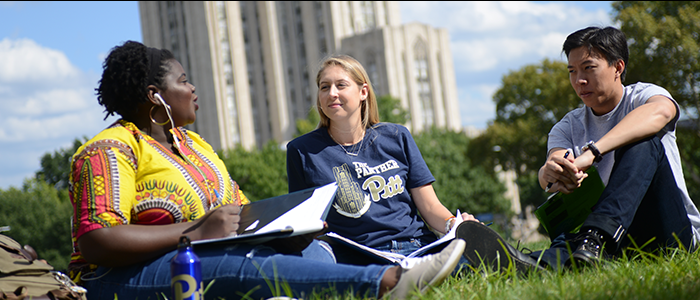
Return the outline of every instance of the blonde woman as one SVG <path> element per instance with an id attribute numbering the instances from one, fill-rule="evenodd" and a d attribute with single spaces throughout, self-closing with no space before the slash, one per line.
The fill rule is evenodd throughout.
<path id="1" fill-rule="evenodd" d="M 439 201 L 431 184 L 435 181 L 408 129 L 402 125 L 379 122 L 376 97 L 366 72 L 358 61 L 346 54 L 325 58 L 317 75 L 316 82 L 318 87 L 317 104 L 320 121 L 318 129 L 292 140 L 287 146 L 287 172 L 290 192 L 338 181 L 339 187 L 334 204 L 327 218 L 329 230 L 360 243 L 380 250 L 408 254 L 438 238 L 427 225 L 444 234 L 454 225 L 454 215 Z M 354 258 L 334 248 L 338 262 L 358 263 Z M 471 214 L 462 213 L 464 220 L 477 221 Z"/>

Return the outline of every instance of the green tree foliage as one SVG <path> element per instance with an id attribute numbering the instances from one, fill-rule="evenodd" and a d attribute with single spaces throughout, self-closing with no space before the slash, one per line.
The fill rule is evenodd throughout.
<path id="1" fill-rule="evenodd" d="M 317 110 L 315 106 L 311 106 L 313 107 L 310 109 L 306 119 L 296 119 L 296 132 L 294 136 L 295 138 L 312 131 L 317 127 L 320 121 L 320 117 Z"/>
<path id="2" fill-rule="evenodd" d="M 696 206 L 700 207 L 700 150 L 700 140 L 697 127 L 692 125 L 692 121 L 688 122 L 683 122 L 688 125 L 681 126 L 677 126 L 677 142 L 681 155 L 681 159 L 687 188 L 691 199 L 695 202 Z"/>
<path id="3" fill-rule="evenodd" d="M 468 212 L 473 214 L 486 213 L 510 214 L 510 202 L 504 197 L 505 187 L 494 175 L 487 172 L 480 166 L 475 166 L 467 156 L 467 150 L 471 145 L 470 140 L 464 133 L 438 128 L 430 128 L 432 129 L 413 135 L 423 157 L 436 180 L 433 184 L 436 193 L 441 201 L 450 211 L 454 212 L 458 209 L 463 212 Z"/>
<path id="4" fill-rule="evenodd" d="M 523 205 L 531 204 L 540 205 L 547 197 L 538 186 L 535 175 L 546 160 L 546 146 L 548 133 L 552 126 L 568 112 L 582 105 L 580 100 L 573 91 L 569 83 L 566 63 L 545 59 L 538 65 L 528 65 L 516 71 L 512 71 L 502 78 L 503 86 L 497 90 L 493 100 L 496 104 L 496 119 L 492 121 L 487 130 L 472 142 L 468 154 L 472 161 L 491 173 L 498 169 L 515 171 L 518 179 L 516 182 L 521 192 L 520 197 Z"/>
<path id="5" fill-rule="evenodd" d="M 60 190 L 68 187 L 69 174 L 70 170 L 70 159 L 87 138 L 85 136 L 82 141 L 76 138 L 71 147 L 64 148 L 54 151 L 54 153 L 45 153 L 41 158 L 40 164 L 41 166 L 40 170 L 35 173 L 35 177 L 36 179 L 45 181 Z"/>
<path id="6" fill-rule="evenodd" d="M 382 122 L 386 122 L 400 124 L 406 124 L 410 118 L 410 114 L 406 109 L 402 107 L 400 99 L 391 96 L 388 94 L 377 98 L 377 102 L 379 117 Z"/>
<path id="7" fill-rule="evenodd" d="M 698 112 L 700 108 L 699 86 L 700 71 L 700 2 L 684 1 L 620 1 L 613 4 L 615 12 L 614 20 L 621 22 L 620 29 L 628 36 L 630 57 L 625 84 L 641 81 L 654 83 L 666 88 L 675 97 L 688 121 L 679 123 L 677 135 L 687 183 L 692 199 L 700 199 L 700 168 L 700 156 L 697 151 L 700 141 Z M 480 162 L 488 171 L 500 164 L 504 169 L 517 171 L 522 203 L 540 204 L 545 196 L 539 191 L 535 174 L 546 158 L 546 137 L 552 126 L 566 113 L 582 104 L 570 87 L 565 63 L 545 61 L 540 65 L 530 65 L 504 76 L 502 88 L 498 90 L 493 99 L 497 106 L 497 116 L 485 133 L 475 139 L 474 146 L 469 149 L 469 155 L 474 162 Z M 490 157 L 489 152 L 496 152 L 495 157 L 478 161 L 477 157 Z"/>
<path id="8" fill-rule="evenodd" d="M 700 119 L 698 114 L 700 107 L 700 1 L 621 1 L 612 4 L 616 13 L 615 20 L 620 22 L 620 28 L 626 35 L 629 41 L 630 59 L 627 69 L 626 84 L 640 81 L 654 83 L 667 89 L 678 103 L 687 120 L 678 124 L 677 135 L 686 182 L 691 198 L 700 203 L 700 156 L 697 150 L 700 145 Z"/>
<path id="9" fill-rule="evenodd" d="M 72 212 L 72 206 L 69 199 L 67 190 L 56 190 L 52 184 L 32 178 L 27 178 L 20 190 L 12 186 L 7 190 L 0 190 L 0 226 L 10 226 L 11 230 L 3 233 L 22 244 L 30 245 L 36 250 L 39 257 L 45 259 L 58 270 L 66 270 L 72 249 L 70 227 Z"/>
<path id="10" fill-rule="evenodd" d="M 613 3 L 613 7 L 617 13 L 615 20 L 620 22 L 620 28 L 626 35 L 629 41 L 630 59 L 627 74 L 626 83 L 634 83 L 640 81 L 655 83 L 666 88 L 674 96 L 681 107 L 688 113 L 697 118 L 700 107 L 700 2 L 694 1 L 621 1 Z"/>
<path id="11" fill-rule="evenodd" d="M 288 193 L 288 187 L 286 175 L 286 151 L 272 140 L 261 149 L 256 149 L 249 151 L 241 147 L 223 151 L 220 155 L 226 166 L 232 179 L 237 182 L 244 193 L 251 201 L 256 201 Z"/>

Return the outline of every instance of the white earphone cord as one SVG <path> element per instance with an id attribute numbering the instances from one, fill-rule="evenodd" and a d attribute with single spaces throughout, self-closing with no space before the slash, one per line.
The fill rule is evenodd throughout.
<path id="1" fill-rule="evenodd" d="M 176 132 L 176 127 L 174 126 L 174 122 L 172 118 L 170 110 L 170 106 L 158 95 L 158 97 L 164 105 L 166 113 L 170 121 L 173 132 L 172 136 L 174 140 L 174 144 L 180 153 L 182 153 L 177 136 Z M 209 194 L 211 195 L 213 194 L 217 199 L 221 197 L 215 188 L 212 192 L 212 188 L 206 183 L 207 178 L 198 166 L 191 161 L 186 155 L 182 155 L 183 158 L 194 167 L 200 174 L 205 182 L 205 184 L 209 190 Z M 214 201 L 209 201 L 212 206 L 214 203 Z"/>

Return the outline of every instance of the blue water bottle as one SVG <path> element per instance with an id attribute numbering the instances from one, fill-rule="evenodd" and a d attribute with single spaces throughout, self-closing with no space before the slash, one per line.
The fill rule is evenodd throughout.
<path id="1" fill-rule="evenodd" d="M 171 262 L 171 291 L 174 300 L 203 300 L 203 292 L 201 270 L 201 262 L 197 255 L 193 252 L 189 236 L 181 236 L 178 245 L 177 253 L 173 258 Z"/>

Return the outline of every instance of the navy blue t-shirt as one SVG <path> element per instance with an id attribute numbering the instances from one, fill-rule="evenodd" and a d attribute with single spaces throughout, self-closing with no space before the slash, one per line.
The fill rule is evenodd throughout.
<path id="1" fill-rule="evenodd" d="M 419 237 L 429 241 L 435 240 L 436 236 L 428 228 L 420 217 L 408 189 L 422 186 L 435 181 L 410 133 L 406 127 L 391 123 L 379 123 L 368 129 L 362 141 L 352 146 L 340 146 L 330 136 L 326 128 L 319 128 L 295 139 L 287 144 L 287 172 L 290 192 L 323 185 L 336 181 L 339 185 L 335 201 L 328 215 L 327 221 L 330 230 L 362 244 L 372 247 L 382 246 L 393 240 L 403 240 Z"/>

